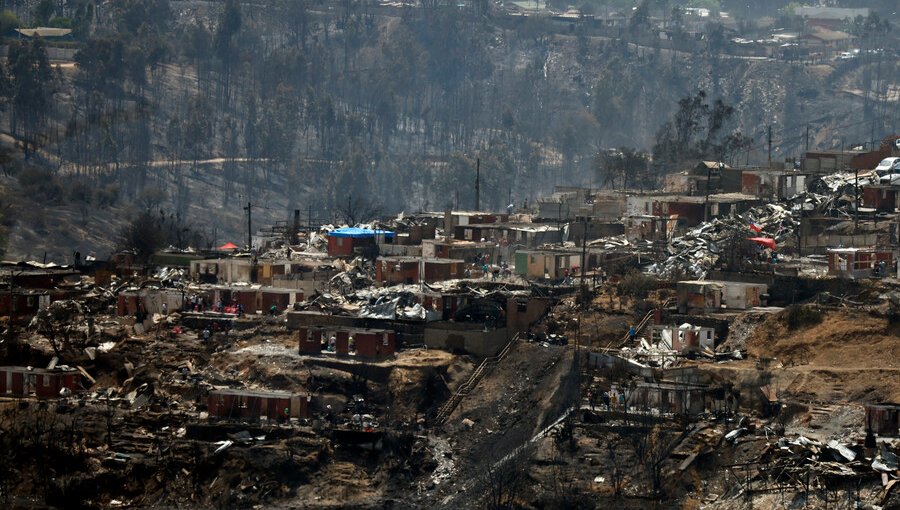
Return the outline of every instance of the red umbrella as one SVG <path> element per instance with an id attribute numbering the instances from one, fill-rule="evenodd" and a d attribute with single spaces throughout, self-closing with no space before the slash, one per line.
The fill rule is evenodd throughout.
<path id="1" fill-rule="evenodd" d="M 239 248 L 238 246 L 230 242 L 227 243 L 217 248 L 220 251 L 234 250 Z"/>
<path id="2" fill-rule="evenodd" d="M 746 239 L 757 243 L 773 250 L 777 250 L 777 245 L 774 239 L 770 238 L 760 237 L 752 237 Z"/>

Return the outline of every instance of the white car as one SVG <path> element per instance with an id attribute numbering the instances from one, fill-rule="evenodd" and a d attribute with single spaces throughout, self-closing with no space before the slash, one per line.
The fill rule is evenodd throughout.
<path id="1" fill-rule="evenodd" d="M 882 160 L 874 170 L 874 173 L 879 176 L 879 181 L 884 184 L 886 183 L 893 184 L 900 184 L 900 157 L 890 157 Z"/>

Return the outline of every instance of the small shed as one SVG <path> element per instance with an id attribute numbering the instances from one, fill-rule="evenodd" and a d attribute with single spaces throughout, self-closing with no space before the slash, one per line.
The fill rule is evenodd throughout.
<path id="1" fill-rule="evenodd" d="M 289 418 L 310 418 L 310 404 L 312 399 L 310 395 L 303 396 L 293 393 L 278 391 L 263 391 L 232 389 L 218 389 L 209 392 L 207 402 L 209 415 L 213 417 L 243 420 L 258 420 L 263 418 L 275 420 L 285 420 Z"/>
<path id="2" fill-rule="evenodd" d="M 715 345 L 715 332 L 714 328 L 698 326 L 694 326 L 690 324 L 682 324 L 681 326 L 669 325 L 654 325 L 650 327 L 651 344 L 661 344 L 665 347 L 680 352 L 695 351 L 701 348 L 708 349 L 714 349 Z"/>

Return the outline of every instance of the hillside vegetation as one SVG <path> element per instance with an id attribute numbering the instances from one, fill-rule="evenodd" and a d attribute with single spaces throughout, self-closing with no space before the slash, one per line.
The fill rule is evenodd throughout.
<path id="1" fill-rule="evenodd" d="M 95 12 L 89 3 L 72 2 L 55 14 L 74 21 L 80 38 L 72 61 L 50 61 L 43 41 L 11 43 L 3 70 L 4 117 L 3 212 L 10 255 L 67 259 L 74 250 L 104 252 L 116 248 L 123 225 L 145 210 L 193 233 L 175 241 L 202 245 L 245 239 L 244 205 L 252 201 L 256 226 L 287 218 L 297 208 L 316 223 L 341 222 L 341 208 L 394 213 L 409 209 L 473 208 L 476 159 L 480 161 L 482 207 L 496 209 L 529 203 L 558 184 L 652 188 L 676 162 L 659 161 L 623 170 L 629 177 L 618 181 L 604 151 L 615 146 L 650 151 L 682 100 L 703 92 L 733 109 L 719 135 L 741 135 L 721 155 L 733 162 L 763 162 L 767 125 L 774 125 L 776 159 L 797 155 L 804 148 L 806 124 L 811 123 L 812 147 L 838 147 L 847 135 L 867 140 L 871 129 L 886 130 L 885 115 L 861 97 L 835 91 L 861 88 L 871 77 L 864 62 L 836 77 L 832 67 L 731 57 L 712 44 L 695 53 L 664 49 L 635 24 L 615 39 L 542 16 L 513 18 L 477 2 L 463 9 L 427 3 L 418 8 L 383 7 L 361 2 L 322 3 L 288 0 L 265 0 L 257 3 L 114 0 Z M 894 76 L 897 67 L 886 63 L 878 76 Z"/>

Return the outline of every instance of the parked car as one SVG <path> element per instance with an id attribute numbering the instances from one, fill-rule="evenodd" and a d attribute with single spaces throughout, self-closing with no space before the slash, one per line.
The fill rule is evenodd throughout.
<path id="1" fill-rule="evenodd" d="M 900 184 L 900 157 L 890 157 L 882 160 L 874 170 L 875 174 L 879 176 L 879 182 L 883 184 Z"/>

